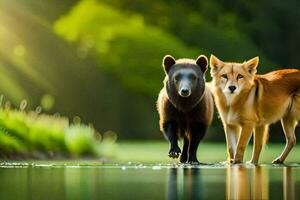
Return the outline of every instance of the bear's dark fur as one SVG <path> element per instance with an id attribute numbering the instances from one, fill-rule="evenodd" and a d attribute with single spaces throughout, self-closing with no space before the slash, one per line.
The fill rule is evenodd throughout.
<path id="1" fill-rule="evenodd" d="M 164 82 L 164 86 L 160 92 L 157 102 L 157 107 L 160 119 L 160 128 L 170 143 L 169 157 L 178 158 L 181 152 L 180 162 L 185 163 L 199 163 L 196 156 L 197 149 L 199 144 L 206 132 L 207 128 L 211 123 L 213 115 L 213 100 L 212 95 L 209 90 L 205 85 L 204 73 L 206 72 L 208 63 L 206 57 L 202 55 L 195 60 L 189 59 L 183 59 L 175 60 L 172 56 L 168 55 L 163 58 L 163 65 L 166 75 Z M 178 139 L 182 136 L 184 140 L 182 153 L 178 145 Z"/>

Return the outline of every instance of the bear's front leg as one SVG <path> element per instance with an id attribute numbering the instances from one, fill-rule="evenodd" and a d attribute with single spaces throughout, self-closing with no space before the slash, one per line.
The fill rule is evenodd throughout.
<path id="1" fill-rule="evenodd" d="M 201 123 L 195 123 L 191 125 L 190 135 L 189 139 L 190 139 L 189 143 L 188 156 L 188 163 L 193 164 L 199 164 L 199 162 L 197 159 L 197 149 L 200 142 L 204 136 L 206 131 L 207 127 L 205 124 Z"/>
<path id="2" fill-rule="evenodd" d="M 176 122 L 167 122 L 164 127 L 164 132 L 167 139 L 169 140 L 170 144 L 170 148 L 168 156 L 172 158 L 178 158 L 181 152 L 181 151 L 178 145 L 178 135 L 177 130 L 178 132 L 178 127 Z"/>
<path id="3" fill-rule="evenodd" d="M 180 158 L 180 162 L 182 163 L 186 163 L 188 159 L 188 154 L 189 140 L 187 136 L 185 134 L 184 136 L 183 140 L 184 139 L 182 152 Z"/>

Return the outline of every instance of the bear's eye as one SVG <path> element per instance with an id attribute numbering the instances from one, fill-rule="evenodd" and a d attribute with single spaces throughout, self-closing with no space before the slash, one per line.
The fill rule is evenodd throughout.
<path id="1" fill-rule="evenodd" d="M 238 74 L 237 79 L 238 80 L 244 78 L 244 76 L 240 74 Z"/>
<path id="2" fill-rule="evenodd" d="M 228 79 L 227 75 L 225 74 L 224 74 L 220 76 L 223 77 L 221 78 Z"/>
<path id="3" fill-rule="evenodd" d="M 193 74 L 189 74 L 189 79 L 194 81 L 194 79 L 195 81 L 197 77 Z"/>
<path id="4" fill-rule="evenodd" d="M 177 74 L 175 77 L 175 81 L 179 81 L 181 78 L 181 74 Z"/>

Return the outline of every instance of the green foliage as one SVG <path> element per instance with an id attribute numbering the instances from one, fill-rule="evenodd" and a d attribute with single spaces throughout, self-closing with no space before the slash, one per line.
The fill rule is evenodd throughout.
<path id="1" fill-rule="evenodd" d="M 8 133 L 5 129 L 2 128 L 0 131 L 0 141 L 1 145 L 0 147 L 2 154 L 11 154 L 15 152 L 26 152 L 27 150 L 27 148 L 18 140 L 13 136 L 9 134 Z"/>
<path id="2" fill-rule="evenodd" d="M 242 61 L 256 55 L 260 55 L 259 73 L 266 72 L 286 66 L 296 68 L 299 64 L 298 47 L 300 43 L 299 36 L 299 27 L 300 13 L 298 9 L 300 2 L 293 0 L 287 0 L 284 4 L 280 1 L 266 0 L 257 1 L 231 0 L 188 0 L 184 1 L 156 0 L 71 0 L 65 1 L 3 0 L 0 4 L 0 43 L 0 93 L 12 100 L 6 104 L 17 105 L 23 99 L 27 99 L 29 110 L 41 106 L 45 112 L 52 114 L 57 111 L 69 117 L 80 116 L 83 122 L 91 122 L 99 131 L 112 130 L 117 131 L 121 139 L 146 139 L 163 138 L 159 133 L 155 101 L 164 76 L 161 66 L 161 59 L 166 54 L 171 54 L 177 57 L 187 57 L 194 58 L 200 54 L 204 54 L 208 56 L 212 53 L 225 60 Z M 220 121 L 216 116 L 206 139 L 213 141 L 224 139 Z M 7 142 L 13 144 L 15 140 L 19 141 L 22 135 L 1 134 Z M 272 137 L 283 140 L 280 126 L 271 129 Z M 48 146 L 35 141 L 35 145 L 47 150 Z M 23 144 L 10 147 L 13 149 L 29 147 Z M 206 79 L 210 80 L 209 72 Z"/>
<path id="3" fill-rule="evenodd" d="M 244 24 L 250 24 L 234 6 L 235 0 L 228 5 L 224 2 L 206 0 L 202 1 L 189 1 L 183 2 L 163 0 L 144 1 L 118 0 L 82 0 L 77 4 L 66 14 L 56 21 L 54 25 L 54 31 L 77 48 L 83 58 L 92 55 L 98 62 L 99 68 L 108 72 L 120 81 L 126 93 L 134 91 L 133 95 L 137 96 L 141 94 L 149 98 L 152 103 L 144 104 L 145 108 L 135 112 L 133 108 L 128 105 L 129 109 L 124 108 L 128 104 L 121 106 L 121 122 L 125 121 L 118 132 L 126 133 L 128 137 L 132 136 L 132 132 L 147 132 L 147 136 L 139 135 L 145 138 L 152 133 L 152 128 L 158 132 L 157 119 L 151 116 L 155 115 L 154 103 L 158 92 L 162 86 L 162 82 L 164 75 L 161 66 L 161 59 L 166 54 L 171 54 L 177 57 L 187 57 L 194 58 L 200 54 L 215 54 L 225 61 L 243 61 L 257 55 L 261 56 L 258 71 L 263 72 L 276 69 L 270 66 L 273 62 L 266 57 L 265 53 L 250 33 L 246 31 Z M 221 125 L 216 117 L 209 131 L 208 138 L 216 138 L 220 139 L 218 135 L 223 131 Z M 130 100 L 135 101 L 136 106 L 142 100 L 133 96 Z M 131 120 L 144 115 L 141 119 L 151 118 L 151 120 L 144 120 L 139 124 L 139 119 Z M 252 10 L 252 3 L 245 8 L 249 14 Z M 153 112 L 145 112 L 146 108 Z M 210 80 L 209 72 L 206 79 Z M 237 7 L 242 7 L 242 4 L 237 4 Z M 129 121 L 135 121 L 132 123 L 125 123 Z"/>
<path id="4" fill-rule="evenodd" d="M 87 156 L 92 157 L 105 156 L 100 150 L 102 144 L 105 144 L 108 149 L 113 149 L 113 144 L 112 142 L 109 148 L 105 140 L 101 142 L 98 134 L 93 127 L 80 124 L 70 124 L 68 119 L 64 117 L 54 116 L 35 113 L 37 112 L 29 112 L 0 108 L 0 146 L 1 152 L 0 156 L 6 158 L 30 157 L 37 158 L 48 158 L 60 156 L 69 157 L 74 157 Z"/>
<path id="5" fill-rule="evenodd" d="M 143 1 L 119 0 L 104 0 L 104 2 L 123 11 L 134 14 L 134 13 L 138 13 L 142 14 L 145 20 L 145 23 L 158 27 L 170 33 L 190 48 L 201 48 L 208 57 L 210 53 L 218 55 L 225 60 L 232 60 L 243 61 L 258 54 L 261 58 L 261 65 L 270 65 L 270 60 L 265 57 L 264 53 L 251 39 L 248 32 L 243 32 L 241 29 L 239 13 L 235 12 L 231 9 L 226 7 L 227 2 L 222 2 L 214 0 L 208 0 L 196 1 L 192 0 L 186 1 L 171 1 L 165 0 Z M 265 67 L 263 67 L 262 71 L 265 71 Z M 102 0 L 97 2 L 103 2 Z"/>
<path id="6" fill-rule="evenodd" d="M 196 57 L 201 51 L 186 47 L 180 40 L 168 33 L 162 30 L 152 26 L 146 25 L 141 15 L 128 15 L 117 10 L 110 6 L 90 0 L 81 2 L 73 8 L 70 14 L 58 20 L 54 27 L 56 32 L 70 42 L 78 42 L 80 51 L 86 53 L 90 50 L 94 50 L 96 54 L 101 67 L 106 70 L 112 73 L 122 81 L 128 88 L 141 92 L 152 95 L 156 94 L 162 85 L 163 73 L 161 65 L 161 60 L 163 55 L 170 53 L 177 57 Z"/>
<path id="7" fill-rule="evenodd" d="M 93 155 L 94 151 L 93 147 L 94 139 L 91 134 L 93 131 L 91 127 L 79 125 L 72 125 L 65 130 L 65 142 L 68 149 L 76 155 L 80 155 L 82 154 L 89 155 Z"/>
<path id="8" fill-rule="evenodd" d="M 220 18 L 210 21 L 205 18 L 206 13 L 199 14 L 187 5 L 183 5 L 179 8 L 176 3 L 169 3 L 159 2 L 163 6 L 151 13 L 143 10 L 143 15 L 137 13 L 132 5 L 131 12 L 127 13 L 112 6 L 93 0 L 84 0 L 79 3 L 66 15 L 57 21 L 54 26 L 54 30 L 68 41 L 77 43 L 80 52 L 85 55 L 91 51 L 91 54 L 95 54 L 101 68 L 113 73 L 117 77 L 118 77 L 127 88 L 150 95 L 156 95 L 162 85 L 163 74 L 161 67 L 161 59 L 166 54 L 171 54 L 177 57 L 189 57 L 194 58 L 199 54 L 215 53 L 224 59 L 234 59 L 243 61 L 250 58 L 255 55 L 260 55 L 263 64 L 270 63 L 264 57 L 262 53 L 248 37 L 237 29 L 237 16 L 231 12 L 226 13 Z M 155 3 L 142 2 L 142 5 L 155 7 Z M 211 4 L 205 4 L 206 8 L 212 6 Z M 170 10 L 166 5 L 168 5 L 174 9 Z M 122 4 L 117 4 L 122 9 Z"/>

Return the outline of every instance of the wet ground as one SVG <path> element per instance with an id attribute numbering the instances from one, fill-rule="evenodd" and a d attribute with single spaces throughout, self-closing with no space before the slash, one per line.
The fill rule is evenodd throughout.
<path id="1" fill-rule="evenodd" d="M 0 199 L 12 200 L 23 199 L 68 199 L 72 200 L 79 199 L 299 199 L 300 181 L 300 165 L 292 165 L 288 166 L 278 165 L 263 165 L 259 166 L 243 165 L 235 165 L 231 166 L 220 164 L 205 164 L 198 166 L 171 164 L 146 164 L 148 165 L 127 163 L 128 164 L 100 165 L 96 162 L 75 162 L 65 164 L 61 162 L 55 163 L 45 162 L 23 163 L 1 162 L 0 167 Z"/>

